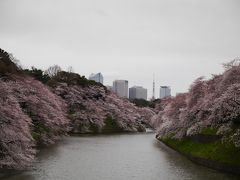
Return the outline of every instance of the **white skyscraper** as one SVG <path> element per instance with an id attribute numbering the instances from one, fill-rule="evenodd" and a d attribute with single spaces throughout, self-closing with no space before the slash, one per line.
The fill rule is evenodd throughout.
<path id="1" fill-rule="evenodd" d="M 89 80 L 94 80 L 92 81 L 98 82 L 102 84 L 103 84 L 103 75 L 100 73 L 96 73 L 98 74 L 92 74 L 89 76 Z"/>
<path id="2" fill-rule="evenodd" d="M 160 89 L 160 99 L 162 99 L 166 97 L 170 97 L 171 95 L 171 88 L 168 86 L 161 86 Z"/>
<path id="3" fill-rule="evenodd" d="M 121 97 L 125 97 L 128 98 L 128 81 L 126 80 L 115 80 L 113 83 L 113 89 L 111 89 Z"/>
<path id="4" fill-rule="evenodd" d="M 147 89 L 144 88 L 140 86 L 136 86 L 129 88 L 129 99 L 142 99 L 147 100 Z"/>

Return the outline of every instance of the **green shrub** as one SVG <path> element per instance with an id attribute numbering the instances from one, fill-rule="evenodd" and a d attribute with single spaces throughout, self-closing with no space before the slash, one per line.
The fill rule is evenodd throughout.
<path id="1" fill-rule="evenodd" d="M 105 121 L 105 126 L 103 128 L 102 132 L 105 133 L 109 133 L 120 132 L 124 130 L 120 127 L 119 126 L 116 120 L 110 116 L 109 116 L 105 119 L 104 123 Z"/>
<path id="2" fill-rule="evenodd" d="M 37 80 L 41 81 L 43 83 L 47 83 L 50 79 L 50 78 L 47 74 L 43 74 L 45 73 L 40 69 L 38 69 L 34 67 L 30 68 L 32 69 L 25 69 L 24 72 L 26 74 L 33 77 Z"/>
<path id="3" fill-rule="evenodd" d="M 207 135 L 216 135 L 218 130 L 217 128 L 207 127 L 208 128 L 203 128 L 200 132 L 200 134 Z"/>
<path id="4" fill-rule="evenodd" d="M 0 51 L 0 76 L 3 76 L 7 74 L 7 73 L 16 74 L 20 74 L 21 72 L 21 71 L 17 65 L 13 62 L 12 61 L 9 54 L 3 50 L 1 48 Z"/>
<path id="5" fill-rule="evenodd" d="M 32 137 L 38 142 L 40 141 L 43 134 L 46 134 L 50 132 L 50 129 L 43 124 L 41 123 L 34 123 L 34 127 L 32 133 Z"/>
<path id="6" fill-rule="evenodd" d="M 57 74 L 57 75 L 52 77 L 48 82 L 48 85 L 53 87 L 57 85 L 57 83 L 61 82 L 66 83 L 69 85 L 79 85 L 84 87 L 85 86 L 92 85 L 96 85 L 104 87 L 106 87 L 101 84 L 102 83 L 98 83 L 94 81 L 86 79 L 85 76 L 80 76 L 79 74 L 73 73 L 62 71 Z"/>

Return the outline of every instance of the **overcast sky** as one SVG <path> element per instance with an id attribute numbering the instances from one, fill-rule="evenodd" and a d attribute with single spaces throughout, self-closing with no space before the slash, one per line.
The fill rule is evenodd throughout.
<path id="1" fill-rule="evenodd" d="M 106 85 L 111 85 L 114 79 L 125 79 L 129 80 L 130 85 L 140 85 L 149 89 L 149 97 L 152 96 L 152 86 L 153 72 L 156 76 L 156 96 L 159 97 L 159 85 L 168 85 L 172 87 L 173 93 L 187 91 L 191 83 L 199 76 L 209 77 L 213 74 L 217 74 L 223 71 L 221 64 L 240 56 L 240 0 L 0 0 L 0 47 L 12 53 L 26 67 L 34 66 L 44 69 L 53 64 L 57 64 L 64 68 L 72 65 L 75 72 L 88 77 L 91 73 L 103 72 Z"/>

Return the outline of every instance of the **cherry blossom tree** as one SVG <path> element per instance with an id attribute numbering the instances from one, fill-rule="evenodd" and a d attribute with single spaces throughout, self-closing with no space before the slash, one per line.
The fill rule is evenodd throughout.
<path id="1" fill-rule="evenodd" d="M 142 108 L 137 107 L 131 103 L 130 103 L 128 99 L 121 98 L 112 92 L 106 90 L 103 86 L 97 85 L 92 85 L 86 86 L 76 85 L 73 81 L 73 84 L 60 83 L 54 88 L 54 92 L 59 96 L 63 98 L 68 106 L 68 111 L 71 122 L 72 132 L 75 133 L 97 132 L 98 133 L 103 132 L 106 125 L 106 119 L 111 118 L 115 123 L 118 129 L 122 131 L 136 131 L 145 129 L 143 125 L 150 124 L 151 117 L 154 113 L 153 111 Z"/>
<path id="2" fill-rule="evenodd" d="M 32 137 L 30 128 L 32 125 L 31 120 L 22 110 L 17 100 L 14 96 L 11 87 L 6 83 L 0 80 L 0 100 L 1 104 L 0 109 L 0 163 L 0 169 L 18 169 L 20 170 L 30 166 L 33 160 L 36 153 L 35 149 L 35 145 L 34 141 Z"/>
<path id="3" fill-rule="evenodd" d="M 68 125 L 69 121 L 66 116 L 66 106 L 63 100 L 51 92 L 48 87 L 44 85 L 40 82 L 33 79 L 34 78 L 26 77 L 14 77 L 16 81 L 9 81 L 8 83 L 12 90 L 13 94 L 17 99 L 22 109 L 31 119 L 34 126 L 32 130 L 34 137 L 38 143 L 47 145 L 49 144 L 53 144 L 61 135 L 65 134 L 68 130 Z"/>
<path id="4" fill-rule="evenodd" d="M 225 72 L 218 75 L 213 75 L 211 79 L 205 80 L 201 77 L 196 80 L 191 86 L 188 93 L 181 96 L 177 96 L 167 101 L 163 101 L 158 104 L 156 109 L 159 115 L 155 115 L 152 119 L 153 124 L 158 127 L 158 136 L 160 137 L 172 135 L 176 138 L 181 138 L 201 133 L 202 128 L 211 127 L 218 129 L 217 133 L 224 137 L 222 139 L 228 139 L 229 143 L 231 140 L 235 146 L 239 148 L 240 141 L 238 124 L 240 123 L 240 63 L 239 59 L 229 62 L 231 63 L 224 64 Z"/>
<path id="5" fill-rule="evenodd" d="M 216 123 L 227 122 L 232 121 L 236 123 L 240 123 L 240 84 L 233 84 L 233 85 L 229 87 L 225 93 L 214 101 L 214 106 L 211 113 L 211 117 Z"/>

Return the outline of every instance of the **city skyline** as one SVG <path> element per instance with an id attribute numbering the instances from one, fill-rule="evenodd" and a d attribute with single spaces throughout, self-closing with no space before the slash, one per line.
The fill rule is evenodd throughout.
<path id="1" fill-rule="evenodd" d="M 112 1 L 106 0 L 99 1 L 95 0 L 85 1 L 81 0 L 77 1 L 57 0 L 49 1 L 25 0 L 21 1 L 11 0 L 1 0 L 0 5 L 1 19 L 0 47 L 13 54 L 26 67 L 34 66 L 45 70 L 56 63 L 64 69 L 71 65 L 76 72 L 87 77 L 92 72 L 102 71 L 105 76 L 105 84 L 109 84 L 116 79 L 128 79 L 131 87 L 136 84 L 149 88 L 149 96 L 152 92 L 152 75 L 155 71 L 157 88 L 155 92 L 159 92 L 159 85 L 167 84 L 172 87 L 174 96 L 177 92 L 186 92 L 194 80 L 201 76 L 211 77 L 212 73 L 217 74 L 224 72 L 221 64 L 229 61 L 239 56 L 240 26 L 239 20 L 240 13 L 238 9 L 240 1 L 236 0 L 217 0 L 207 1 L 173 0 L 169 1 L 159 0 L 141 0 L 137 1 L 133 0 Z"/>
<path id="2" fill-rule="evenodd" d="M 129 86 L 129 84 L 131 84 L 127 79 L 123 80 L 124 79 L 116 79 L 111 82 L 111 86 L 110 84 L 107 84 L 103 83 L 104 76 L 99 70 L 99 73 L 92 73 L 90 74 L 88 79 L 91 80 L 95 80 L 93 81 L 99 82 L 106 86 L 109 89 L 113 89 L 111 90 L 116 91 L 118 90 L 114 90 L 114 83 L 118 81 L 127 81 L 128 85 L 129 94 L 128 92 L 129 97 L 127 98 L 131 99 L 130 96 L 130 89 L 133 88 L 139 88 L 146 89 L 146 92 L 143 92 L 147 94 L 145 98 L 145 96 L 141 99 L 150 100 L 152 97 L 150 93 L 149 95 L 149 89 L 146 88 L 137 84 L 132 85 L 134 86 Z M 161 99 L 161 87 L 166 87 L 162 85 L 158 86 L 158 85 L 157 83 L 157 87 L 159 87 L 160 93 L 158 97 L 158 95 L 156 96 L 155 94 L 155 98 L 157 99 Z M 154 82 L 155 88 L 156 90 L 156 82 Z M 171 94 L 171 90 L 173 89 L 170 89 L 170 96 Z M 171 87 L 169 86 L 165 86 L 169 88 Z M 154 78 L 155 80 L 155 77 Z M 135 93 L 136 95 L 136 92 Z"/>

